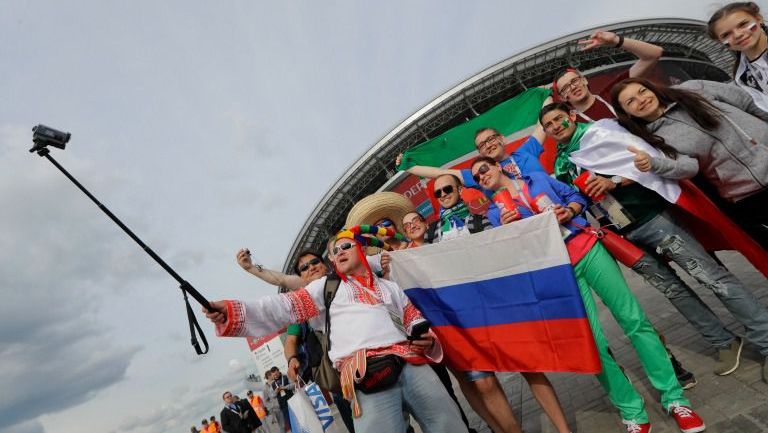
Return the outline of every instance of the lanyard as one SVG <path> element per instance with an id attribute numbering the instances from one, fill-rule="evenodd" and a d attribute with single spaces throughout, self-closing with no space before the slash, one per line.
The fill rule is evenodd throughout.
<path id="1" fill-rule="evenodd" d="M 599 101 L 603 103 L 613 115 L 615 117 L 617 117 L 616 113 L 613 107 L 599 95 L 593 95 L 597 101 Z M 577 113 L 587 121 L 590 122 L 594 122 L 594 120 L 582 111 L 580 111 Z"/>

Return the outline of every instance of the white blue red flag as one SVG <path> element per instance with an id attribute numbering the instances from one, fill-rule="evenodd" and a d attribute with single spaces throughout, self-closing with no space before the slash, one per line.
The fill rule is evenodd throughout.
<path id="1" fill-rule="evenodd" d="M 601 367 L 583 304 L 558 224 L 550 212 L 487 231 L 431 245 L 392 252 L 391 278 L 396 281 L 431 324 L 433 331 L 439 336 L 448 364 L 460 370 L 523 371 L 597 373 Z"/>

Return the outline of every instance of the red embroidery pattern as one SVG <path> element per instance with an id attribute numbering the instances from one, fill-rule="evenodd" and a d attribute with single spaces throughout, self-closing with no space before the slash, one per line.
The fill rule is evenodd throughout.
<path id="1" fill-rule="evenodd" d="M 349 283 L 352 289 L 353 302 L 371 305 L 381 304 L 382 294 L 377 284 L 374 284 L 372 291 L 376 293 L 378 299 L 363 286 L 365 283 L 360 281 L 359 277 L 354 277 L 354 281 L 350 280 Z"/>
<path id="2" fill-rule="evenodd" d="M 290 304 L 290 312 L 293 323 L 299 323 L 304 322 L 312 318 L 319 316 L 319 311 L 314 301 L 305 288 L 300 289 L 283 295 L 285 300 Z"/>
<path id="3" fill-rule="evenodd" d="M 366 351 L 366 356 L 369 357 L 393 354 L 402 358 L 407 362 L 411 364 L 418 365 L 426 364 L 432 362 L 424 354 L 424 350 L 416 346 L 411 345 L 407 342 L 399 343 L 384 348 L 368 349 Z"/>
<path id="4" fill-rule="evenodd" d="M 408 302 L 407 303 L 404 309 L 404 317 L 403 321 L 405 326 L 407 330 L 415 320 L 424 319 L 421 313 L 412 303 Z"/>
<path id="5" fill-rule="evenodd" d="M 239 301 L 226 300 L 227 320 L 224 324 L 216 324 L 216 332 L 218 336 L 229 336 L 233 337 L 245 335 L 245 308 L 243 303 Z"/>

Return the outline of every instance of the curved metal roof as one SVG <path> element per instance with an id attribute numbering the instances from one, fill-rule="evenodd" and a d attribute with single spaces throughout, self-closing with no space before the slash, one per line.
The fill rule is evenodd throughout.
<path id="1" fill-rule="evenodd" d="M 555 73 L 569 65 L 577 67 L 587 75 L 628 64 L 636 60 L 635 56 L 622 50 L 607 48 L 581 52 L 575 42 L 586 37 L 598 29 L 607 29 L 631 38 L 645 41 L 662 46 L 665 51 L 661 61 L 673 61 L 694 77 L 711 76 L 726 76 L 732 65 L 733 57 L 721 44 L 710 39 L 704 31 L 705 23 L 698 20 L 664 18 L 624 22 L 574 33 L 524 51 L 498 63 L 465 80 L 444 93 L 408 117 L 378 141 L 363 155 L 347 169 L 323 197 L 309 216 L 295 239 L 284 264 L 284 272 L 290 273 L 298 252 L 307 249 L 322 251 L 328 236 L 341 228 L 349 210 L 357 200 L 396 183 L 406 175 L 394 172 L 393 162 L 396 155 L 451 128 L 456 126 L 529 88 L 551 83 Z"/>

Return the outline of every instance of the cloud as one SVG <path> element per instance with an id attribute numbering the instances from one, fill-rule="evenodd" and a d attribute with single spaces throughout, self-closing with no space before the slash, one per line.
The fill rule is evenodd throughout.
<path id="1" fill-rule="evenodd" d="M 35 420 L 31 420 L 17 424 L 3 430 L 4 433 L 45 433 L 45 430 L 43 426 L 39 421 Z"/>
<path id="2" fill-rule="evenodd" d="M 0 124 L 0 154 L 4 155 L 0 173 L 0 199 L 5 204 L 0 215 L 0 226 L 14 228 L 4 232 L 0 242 L 0 283 L 4 300 L 0 305 L 0 377 L 0 429 L 10 428 L 14 431 L 33 432 L 44 431 L 36 417 L 71 407 L 92 398 L 97 392 L 123 379 L 132 358 L 141 347 L 114 344 L 110 329 L 103 326 L 97 316 L 106 296 L 114 293 L 104 288 L 117 290 L 142 277 L 142 259 L 127 253 L 128 243 L 116 245 L 114 232 L 86 200 L 72 191 L 72 186 L 48 164 L 19 147 L 30 140 L 29 128 Z M 72 166 L 95 178 L 100 177 L 87 162 L 74 160 Z"/>
<path id="3" fill-rule="evenodd" d="M 244 395 L 243 389 L 245 385 L 245 368 L 240 360 L 232 359 L 229 363 L 229 367 L 218 377 L 200 386 L 190 386 L 182 392 L 177 392 L 173 399 L 141 416 L 135 416 L 122 420 L 112 433 L 127 433 L 135 431 L 142 431 L 148 433 L 161 433 L 179 427 L 186 431 L 185 425 L 198 425 L 203 417 L 208 418 L 214 414 L 218 419 L 222 406 L 221 395 L 226 389 L 236 394 Z"/>

